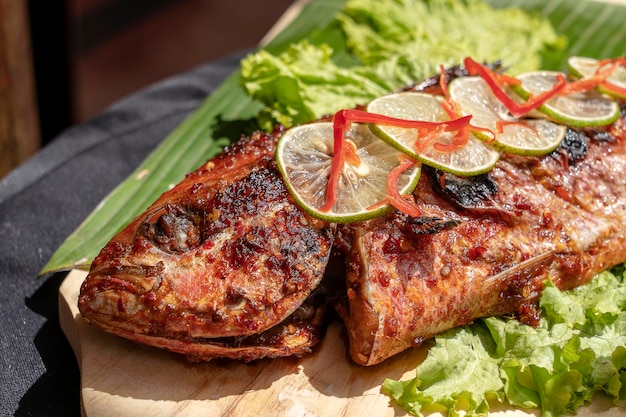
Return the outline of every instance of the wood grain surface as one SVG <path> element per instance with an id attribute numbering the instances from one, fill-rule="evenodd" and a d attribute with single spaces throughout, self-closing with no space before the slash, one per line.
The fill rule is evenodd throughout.
<path id="1" fill-rule="evenodd" d="M 0 0 L 0 178 L 9 172 L 38 150 L 40 146 L 39 127 L 39 120 L 36 107 L 34 71 L 32 63 L 30 34 L 28 17 L 27 2 L 23 0 Z"/>
<path id="2" fill-rule="evenodd" d="M 106 333 L 84 321 L 78 310 L 77 301 L 79 291 L 86 272 L 74 270 L 67 277 L 61 287 L 59 297 L 59 310 L 61 326 L 75 353 L 81 372 L 81 394 L 84 417 L 123 416 L 127 417 L 216 416 L 245 417 L 271 417 L 406 416 L 405 412 L 391 404 L 388 397 L 379 392 L 385 378 L 407 379 L 415 375 L 414 369 L 426 355 L 427 349 L 423 348 L 406 351 L 374 367 L 364 367 L 354 364 L 347 355 L 344 328 L 340 322 L 332 323 L 323 341 L 312 354 L 299 358 L 269 359 L 246 364 L 238 361 L 218 360 L 204 363 L 188 363 L 183 356 L 154 348 L 145 347 Z M 608 417 L 626 413 L 626 403 L 614 408 L 606 397 L 599 395 L 591 405 L 580 410 L 578 416 Z M 496 405 L 491 415 L 515 417 L 540 416 L 538 411 L 533 412 L 509 409 Z"/>

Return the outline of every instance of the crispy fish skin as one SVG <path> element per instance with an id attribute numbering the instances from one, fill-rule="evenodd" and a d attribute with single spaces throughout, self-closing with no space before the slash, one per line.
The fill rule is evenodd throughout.
<path id="1" fill-rule="evenodd" d="M 192 359 L 210 359 L 216 356 L 251 360 L 260 358 L 304 354 L 323 337 L 324 302 L 308 297 L 320 286 L 332 247 L 334 226 L 312 218 L 297 208 L 284 186 L 273 157 L 277 136 L 258 133 L 228 148 L 162 196 L 109 242 L 95 259 L 81 289 L 78 303 L 81 314 L 91 322 L 110 332 L 132 340 L 186 354 Z"/>
<path id="2" fill-rule="evenodd" d="M 626 123 L 623 117 L 606 131 L 583 131 L 570 129 L 560 148 L 544 158 L 504 155 L 489 174 L 463 179 L 425 168 L 413 196 L 423 215 L 413 219 L 399 212 L 365 222 L 337 226 L 313 219 L 300 210 L 286 190 L 272 158 L 280 132 L 244 138 L 183 180 L 110 241 L 98 256 L 81 288 L 79 307 L 82 315 L 107 331 L 138 342 L 186 354 L 191 360 L 208 360 L 217 357 L 251 360 L 260 358 L 307 354 L 323 335 L 327 304 L 332 302 L 346 325 L 350 355 L 356 363 L 367 366 L 376 364 L 439 333 L 486 316 L 515 314 L 530 325 L 538 321 L 537 299 L 548 277 L 562 290 L 587 283 L 596 273 L 626 260 Z M 409 88 L 441 95 L 438 76 Z M 345 260 L 345 278 L 336 274 L 344 269 L 327 265 L 333 247 Z M 448 72 L 452 77 L 467 75 L 457 66 Z M 336 288 L 344 286 L 338 297 Z"/>
<path id="3" fill-rule="evenodd" d="M 358 224 L 342 226 L 339 230 L 347 257 L 347 296 L 337 307 L 348 329 L 350 355 L 355 362 L 364 365 L 374 365 L 445 330 L 470 323 L 480 317 L 517 313 L 522 320 L 532 324 L 538 320 L 536 300 L 548 278 L 560 289 L 569 289 L 589 282 L 595 274 L 626 260 L 626 138 L 623 117 L 614 128 L 614 134 L 567 131 L 584 151 L 574 155 L 565 146 L 545 157 L 518 157 L 504 155 L 493 170 L 485 176 L 466 181 L 426 169 L 414 194 L 424 216 L 420 219 L 411 219 L 399 213 Z"/>

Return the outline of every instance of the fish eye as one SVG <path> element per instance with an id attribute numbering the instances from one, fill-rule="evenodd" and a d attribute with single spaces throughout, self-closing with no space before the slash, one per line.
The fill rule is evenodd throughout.
<path id="1" fill-rule="evenodd" d="M 169 253 L 179 253 L 186 252 L 198 246 L 201 241 L 201 217 L 192 209 L 178 206 L 168 205 L 158 212 L 151 216 L 143 231 L 144 236 L 162 250 Z"/>

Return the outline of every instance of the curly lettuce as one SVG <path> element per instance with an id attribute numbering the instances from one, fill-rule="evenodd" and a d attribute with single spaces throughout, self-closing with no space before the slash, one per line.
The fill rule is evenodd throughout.
<path id="1" fill-rule="evenodd" d="M 621 268 L 612 272 L 604 271 L 589 284 L 566 292 L 560 291 L 549 281 L 539 300 L 543 313 L 538 328 L 527 326 L 517 321 L 494 317 L 481 320 L 470 326 L 452 330 L 437 337 L 425 360 L 417 368 L 416 378 L 404 381 L 386 380 L 382 388 L 399 406 L 416 415 L 436 409 L 445 409 L 450 416 L 458 416 L 463 409 L 467 416 L 484 414 L 494 402 L 505 402 L 516 407 L 541 409 L 543 416 L 551 417 L 574 413 L 581 406 L 590 402 L 595 392 L 602 392 L 616 402 L 626 399 L 626 282 Z"/>
<path id="2" fill-rule="evenodd" d="M 288 126 L 308 122 L 341 109 L 363 104 L 378 96 L 437 73 L 439 65 L 458 65 L 468 55 L 479 61 L 502 61 L 513 72 L 540 69 L 542 56 L 549 51 L 565 49 L 565 39 L 557 35 L 548 21 L 517 8 L 496 9 L 479 0 L 349 0 L 331 24 L 340 28 L 349 57 L 344 52 L 338 55 L 328 43 L 316 43 L 314 39 L 301 41 L 278 55 L 262 50 L 248 56 L 241 62 L 241 83 L 246 93 L 266 106 L 258 117 L 261 127 L 270 130 L 276 122 Z"/>

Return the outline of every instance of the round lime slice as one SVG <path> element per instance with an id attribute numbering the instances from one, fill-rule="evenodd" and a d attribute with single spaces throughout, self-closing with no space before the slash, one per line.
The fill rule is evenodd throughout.
<path id="1" fill-rule="evenodd" d="M 618 119 L 620 115 L 620 107 L 616 101 L 603 95 L 594 89 L 585 92 L 555 96 L 542 105 L 537 110 L 557 122 L 575 127 L 596 127 L 609 125 Z M 553 88 L 557 81 L 558 72 L 550 71 L 534 71 L 521 74 L 516 77 L 521 81 L 521 86 L 514 87 L 514 91 L 525 99 L 531 94 L 536 95 Z"/>
<path id="2" fill-rule="evenodd" d="M 593 58 L 573 56 L 568 59 L 568 67 L 571 73 L 577 77 L 584 78 L 588 78 L 593 77 L 596 72 L 600 67 L 600 61 Z M 610 84 L 617 87 L 620 90 L 611 89 L 610 86 L 598 86 L 598 91 L 621 99 L 626 99 L 626 93 L 622 93 L 626 90 L 626 68 L 622 65 L 615 69 L 615 71 L 605 80 Z"/>
<path id="3" fill-rule="evenodd" d="M 360 163 L 356 166 L 346 163 L 339 182 L 336 202 L 330 211 L 320 211 L 326 202 L 326 195 L 334 150 L 333 127 L 332 122 L 317 122 L 294 127 L 286 131 L 278 141 L 276 156 L 277 163 L 286 185 L 300 207 L 314 217 L 330 222 L 343 223 L 366 220 L 384 214 L 391 206 L 387 204 L 379 204 L 387 199 L 387 177 L 392 170 L 400 164 L 401 153 L 381 140 L 371 132 L 367 125 L 354 123 L 346 133 L 346 140 L 355 146 Z M 420 163 L 402 173 L 397 182 L 401 194 L 409 193 L 416 187 L 421 172 Z"/>
<path id="4" fill-rule="evenodd" d="M 471 125 L 489 130 L 493 135 L 486 132 L 477 132 L 476 136 L 504 152 L 521 155 L 543 155 L 551 152 L 559 146 L 565 136 L 566 127 L 549 121 L 545 119 L 518 119 L 512 116 L 505 107 L 491 91 L 486 82 L 480 77 L 460 77 L 451 81 L 449 85 L 449 93 L 451 98 L 459 107 L 464 115 L 472 115 Z"/>
<path id="5" fill-rule="evenodd" d="M 425 149 L 417 150 L 416 145 L 419 129 L 398 127 L 391 125 L 376 124 L 371 126 L 372 131 L 387 143 L 414 159 L 418 160 L 425 164 L 450 173 L 461 176 L 470 176 L 485 173 L 492 169 L 499 159 L 500 153 L 496 150 L 486 145 L 471 134 L 467 145 L 450 152 L 440 151 L 431 146 Z M 442 106 L 442 97 L 416 92 L 402 92 L 382 96 L 371 101 L 366 108 L 368 112 L 409 120 L 436 122 L 442 122 L 450 119 Z M 436 141 L 445 145 L 452 143 L 455 132 L 443 132 Z"/>

